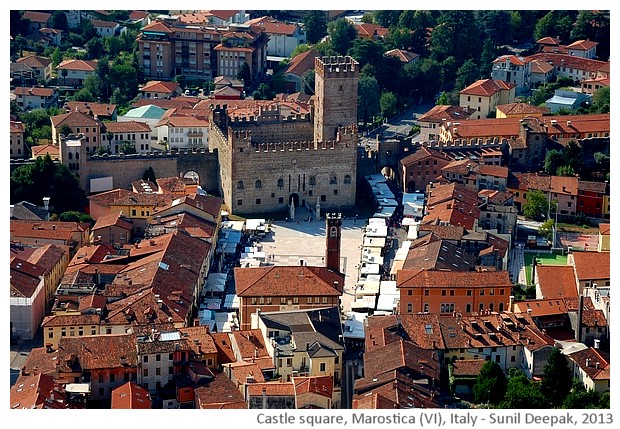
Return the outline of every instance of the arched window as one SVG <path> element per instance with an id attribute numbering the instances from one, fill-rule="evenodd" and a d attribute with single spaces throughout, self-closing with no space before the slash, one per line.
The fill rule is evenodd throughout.
<path id="1" fill-rule="evenodd" d="M 73 159 L 73 155 L 70 151 L 68 154 L 68 159 L 71 160 Z"/>
<path id="2" fill-rule="evenodd" d="M 412 305 L 413 304 L 409 303 L 407 305 L 407 311 L 408 313 L 412 313 Z"/>
<path id="3" fill-rule="evenodd" d="M 316 177 L 314 176 L 310 176 L 309 179 L 309 186 L 316 186 Z"/>
<path id="4" fill-rule="evenodd" d="M 466 307 L 466 313 L 471 313 L 471 304 L 467 304 Z"/>
<path id="5" fill-rule="evenodd" d="M 332 175 L 330 178 L 330 184 L 337 184 L 337 179 L 336 175 Z"/>
<path id="6" fill-rule="evenodd" d="M 500 312 L 504 311 L 504 303 L 499 303 L 499 310 Z"/>
<path id="7" fill-rule="evenodd" d="M 240 190 L 244 189 L 244 185 L 243 181 L 238 181 L 237 184 L 237 189 Z"/>
<path id="8" fill-rule="evenodd" d="M 344 184 L 350 184 L 351 182 L 351 176 L 349 175 L 345 175 L 344 178 Z"/>
<path id="9" fill-rule="evenodd" d="M 79 158 L 79 153 L 76 153 L 75 155 L 75 159 L 78 160 Z"/>
<path id="10" fill-rule="evenodd" d="M 446 312 L 446 306 L 445 304 L 441 304 L 440 308 L 440 312 L 442 313 Z"/>
<path id="11" fill-rule="evenodd" d="M 284 180 L 281 178 L 280 177 L 277 181 L 277 185 L 278 189 L 282 189 L 284 186 Z"/>
<path id="12" fill-rule="evenodd" d="M 489 305 L 489 310 L 492 311 L 494 310 L 494 305 L 495 304 L 491 303 Z"/>
<path id="13" fill-rule="evenodd" d="M 450 310 L 450 312 L 454 312 L 455 307 L 454 304 L 450 304 L 449 312 Z"/>
<path id="14" fill-rule="evenodd" d="M 484 303 L 480 303 L 479 306 L 479 312 L 481 313 L 484 309 Z"/>
<path id="15" fill-rule="evenodd" d="M 262 187 L 262 181 L 260 180 L 256 180 L 255 183 L 255 188 L 257 189 L 261 189 Z"/>
<path id="16" fill-rule="evenodd" d="M 330 238 L 336 238 L 337 236 L 337 228 L 335 227 L 331 227 L 330 232 Z"/>
<path id="17" fill-rule="evenodd" d="M 430 304 L 426 303 L 424 305 L 424 312 L 429 312 L 429 305 Z"/>

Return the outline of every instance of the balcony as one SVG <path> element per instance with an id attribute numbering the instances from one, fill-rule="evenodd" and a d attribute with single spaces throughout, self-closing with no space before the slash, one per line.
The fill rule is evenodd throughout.
<path id="1" fill-rule="evenodd" d="M 203 131 L 197 131 L 195 132 L 189 132 L 187 133 L 187 137 L 203 137 L 204 134 Z"/>

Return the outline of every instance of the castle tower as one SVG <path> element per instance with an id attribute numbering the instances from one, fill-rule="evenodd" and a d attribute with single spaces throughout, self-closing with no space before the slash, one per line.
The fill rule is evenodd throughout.
<path id="1" fill-rule="evenodd" d="M 314 142 L 316 143 L 334 139 L 339 126 L 349 126 L 357 124 L 357 100 L 359 69 L 359 63 L 351 57 L 333 56 L 330 57 L 315 58 L 315 92 L 316 96 L 314 126 Z"/>
<path id="2" fill-rule="evenodd" d="M 340 249 L 341 233 L 342 217 L 341 213 L 326 213 L 326 258 L 325 256 L 326 264 L 326 268 L 339 273 L 340 271 Z"/>

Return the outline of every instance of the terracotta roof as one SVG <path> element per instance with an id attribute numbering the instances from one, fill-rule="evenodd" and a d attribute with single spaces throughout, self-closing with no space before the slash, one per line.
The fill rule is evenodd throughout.
<path id="1" fill-rule="evenodd" d="M 121 212 L 115 212 L 99 217 L 96 222 L 92 229 L 93 232 L 99 230 L 103 228 L 108 228 L 114 226 L 122 228 L 129 231 L 132 229 L 132 224 L 124 219 L 124 217 Z"/>
<path id="2" fill-rule="evenodd" d="M 592 72 L 596 72 L 605 62 L 596 60 L 583 58 L 559 53 L 548 53 L 544 52 L 531 55 L 526 58 L 528 61 L 537 60 L 545 61 L 550 63 L 557 67 L 565 67 Z"/>
<path id="3" fill-rule="evenodd" d="M 50 118 L 53 126 L 57 129 L 63 125 L 66 125 L 70 127 L 97 127 L 101 126 L 101 122 L 88 114 L 74 111 L 69 113 L 57 115 Z"/>
<path id="4" fill-rule="evenodd" d="M 101 321 L 101 316 L 98 314 L 67 314 L 65 315 L 56 315 L 46 316 L 43 320 L 41 324 L 42 328 L 48 328 L 65 326 L 93 325 L 99 325 Z"/>
<path id="5" fill-rule="evenodd" d="M 607 188 L 608 184 L 604 182 L 584 181 L 578 181 L 578 191 L 589 192 L 594 192 L 600 194 L 604 194 L 607 192 Z"/>
<path id="6" fill-rule="evenodd" d="M 389 31 L 388 29 L 378 25 L 369 23 L 361 23 L 356 25 L 358 36 L 364 36 L 369 37 L 378 36 L 383 38 L 387 35 Z"/>
<path id="7" fill-rule="evenodd" d="M 583 297 L 582 316 L 582 326 L 589 327 L 604 327 L 608 326 L 607 320 L 602 310 L 595 308 L 591 298 L 589 297 Z M 564 301 L 568 312 L 576 313 L 579 311 L 579 297 L 574 298 L 565 298 Z"/>
<path id="8" fill-rule="evenodd" d="M 157 127 L 163 126 L 165 125 L 171 127 L 208 127 L 210 122 L 206 119 L 202 119 L 197 117 L 189 116 L 185 116 L 175 115 L 173 116 L 164 117 L 154 126 Z"/>
<path id="9" fill-rule="evenodd" d="M 160 178 L 156 179 L 156 183 L 158 188 L 165 192 L 185 192 L 185 182 L 183 179 L 176 176 L 172 176 L 174 177 Z"/>
<path id="10" fill-rule="evenodd" d="M 133 182 L 132 183 L 132 191 L 136 193 L 150 193 L 157 192 L 158 189 L 156 184 L 148 180 L 146 180 L 140 179 L 140 180 Z"/>
<path id="11" fill-rule="evenodd" d="M 435 149 L 430 148 L 426 147 L 419 147 L 413 154 L 409 155 L 400 161 L 402 165 L 407 166 L 424 159 L 428 157 L 438 158 L 447 161 L 445 162 L 450 162 L 451 160 L 447 155 Z"/>
<path id="12" fill-rule="evenodd" d="M 532 105 L 528 103 L 511 103 L 509 104 L 499 105 L 495 108 L 506 115 L 524 115 L 541 114 L 545 114 L 549 112 L 549 108 L 544 108 Z"/>
<path id="13" fill-rule="evenodd" d="M 52 159 L 58 159 L 60 152 L 58 147 L 50 144 L 45 144 L 43 145 L 33 145 L 31 148 L 32 152 L 32 156 L 35 158 L 40 156 L 43 157 L 48 154 L 49 154 Z"/>
<path id="14" fill-rule="evenodd" d="M 43 274 L 43 269 L 27 262 L 14 257 L 11 258 L 10 277 L 10 296 L 15 297 L 32 298 L 37 288 L 42 281 L 41 277 Z"/>
<path id="15" fill-rule="evenodd" d="M 547 36 L 548 37 L 544 37 L 536 41 L 537 44 L 544 44 L 553 45 L 557 45 L 561 43 L 561 40 L 558 38 L 551 37 Z"/>
<path id="16" fill-rule="evenodd" d="M 268 266 L 252 268 L 235 268 L 234 272 L 237 294 L 242 297 L 257 296 L 341 296 L 344 284 L 344 276 L 340 274 L 323 267 L 295 266 Z"/>
<path id="17" fill-rule="evenodd" d="M 133 193 L 130 191 L 123 189 L 115 189 L 113 190 L 107 191 L 94 195 L 88 197 L 89 200 L 97 204 L 102 206 L 109 207 L 118 199 L 127 197 Z"/>
<path id="18" fill-rule="evenodd" d="M 221 332 L 223 333 L 212 333 L 211 335 L 215 343 L 217 349 L 218 357 L 218 361 L 219 365 L 227 363 L 236 362 L 236 357 L 232 347 L 232 341 L 229 333 Z"/>
<path id="19" fill-rule="evenodd" d="M 193 108 L 201 99 L 197 97 L 175 97 L 171 99 L 157 98 L 158 99 L 150 98 L 140 98 L 133 103 L 131 107 L 138 108 L 143 106 L 152 105 L 158 107 L 162 109 L 185 108 Z"/>
<path id="20" fill-rule="evenodd" d="M 30 22 L 46 23 L 53 16 L 49 13 L 33 11 L 25 11 L 23 15 L 22 14 L 22 19 L 32 21 Z"/>
<path id="21" fill-rule="evenodd" d="M 46 97 L 50 97 L 55 94 L 55 88 L 47 88 L 36 86 L 30 87 L 16 87 L 14 91 L 16 95 L 29 96 Z"/>
<path id="22" fill-rule="evenodd" d="M 117 107 L 115 104 L 109 104 L 92 102 L 88 102 L 66 101 L 63 107 L 68 111 L 78 111 L 89 114 L 96 115 L 99 117 L 103 117 L 112 116 L 115 111 L 116 111 Z"/>
<path id="23" fill-rule="evenodd" d="M 220 215 L 223 198 L 209 195 L 192 194 L 194 195 L 187 195 L 174 199 L 167 205 L 156 208 L 155 213 L 160 214 L 165 211 L 172 212 L 184 205 L 195 208 L 216 218 Z"/>
<path id="24" fill-rule="evenodd" d="M 197 400 L 197 407 L 204 409 L 241 408 L 248 408 L 244 398 L 235 384 L 223 374 L 216 374 L 213 380 L 209 382 L 206 386 L 196 387 L 194 390 Z"/>
<path id="25" fill-rule="evenodd" d="M 226 365 L 230 367 L 230 371 L 232 375 L 237 381 L 238 385 L 242 384 L 246 384 L 246 380 L 253 378 L 254 382 L 260 383 L 265 382 L 265 378 L 259 365 L 252 362 L 248 362 L 243 361 L 231 363 Z"/>
<path id="26" fill-rule="evenodd" d="M 507 271 L 479 271 L 469 272 L 451 271 L 419 270 L 400 270 L 397 274 L 397 287 L 401 288 L 414 287 L 436 288 L 449 287 L 461 288 L 482 287 L 512 287 L 512 283 L 509 278 Z"/>
<path id="27" fill-rule="evenodd" d="M 34 264 L 43 270 L 44 274 L 50 273 L 58 264 L 64 258 L 68 256 L 68 249 L 51 244 L 40 246 L 33 249 L 31 247 L 31 252 L 27 259 L 28 262 Z"/>
<path id="28" fill-rule="evenodd" d="M 38 68 L 45 68 L 52 63 L 51 59 L 34 55 L 28 55 L 17 59 L 16 62 L 28 65 L 29 67 Z"/>
<path id="29" fill-rule="evenodd" d="M 420 55 L 416 53 L 407 50 L 399 49 L 393 49 L 384 53 L 384 57 L 385 56 L 393 57 L 398 59 L 404 63 L 408 63 L 420 57 Z"/>
<path id="30" fill-rule="evenodd" d="M 541 74 L 545 74 L 551 72 L 554 68 L 554 66 L 545 61 L 539 60 L 533 60 L 531 65 L 531 70 L 532 74 L 537 73 Z"/>
<path id="31" fill-rule="evenodd" d="M 104 122 L 105 131 L 109 131 L 115 133 L 140 132 L 151 132 L 151 129 L 149 125 L 143 122 L 133 121 L 126 121 L 122 122 Z"/>
<path id="32" fill-rule="evenodd" d="M 172 93 L 179 89 L 179 85 L 175 82 L 159 81 L 149 81 L 142 87 L 138 90 L 145 92 Z"/>
<path id="33" fill-rule="evenodd" d="M 57 390 L 53 376 L 42 374 L 33 374 L 26 376 L 20 375 L 15 384 L 10 387 L 10 403 L 11 409 L 61 409 L 72 408 L 67 402 L 64 391 Z"/>
<path id="34" fill-rule="evenodd" d="M 569 195 L 578 195 L 578 177 L 555 176 L 551 176 L 551 180 L 550 184 L 552 192 L 560 194 Z"/>
<path id="35" fill-rule="evenodd" d="M 160 21 L 154 21 L 142 28 L 142 32 L 156 32 L 170 34 L 174 32 L 168 25 Z"/>
<path id="36" fill-rule="evenodd" d="M 213 94 L 215 97 L 220 96 L 229 96 L 240 97 L 241 95 L 241 90 L 233 88 L 233 87 L 226 86 L 226 87 L 221 88 L 214 91 Z"/>
<path id="37" fill-rule="evenodd" d="M 436 105 L 416 120 L 419 122 L 428 122 L 441 123 L 442 120 L 453 121 L 463 120 L 469 118 L 475 111 L 475 109 L 450 105 Z"/>
<path id="38" fill-rule="evenodd" d="M 514 313 L 525 313 L 530 312 L 531 317 L 540 317 L 558 315 L 565 315 L 568 311 L 562 298 L 557 299 L 538 299 L 515 302 L 515 308 Z"/>
<path id="39" fill-rule="evenodd" d="M 481 175 L 485 175 L 507 179 L 509 171 L 507 167 L 494 165 L 481 164 L 479 167 L 479 172 Z"/>
<path id="40" fill-rule="evenodd" d="M 584 51 L 590 50 L 598 45 L 598 42 L 596 42 L 588 40 L 579 40 L 574 42 L 567 46 L 568 49 Z"/>
<path id="41" fill-rule="evenodd" d="M 298 75 L 296 76 L 301 76 L 307 71 L 314 68 L 315 64 L 315 58 L 320 57 L 320 55 L 315 49 L 311 49 L 307 51 L 299 54 L 292 58 L 283 73 L 288 73 Z"/>
<path id="42" fill-rule="evenodd" d="M 477 377 L 480 373 L 480 371 L 486 362 L 486 361 L 482 359 L 472 360 L 454 360 L 452 363 L 453 369 L 453 373 L 455 377 Z"/>
<path id="43" fill-rule="evenodd" d="M 544 45 L 541 52 L 546 53 L 547 53 L 568 54 L 568 50 L 566 45 L 554 45 L 550 46 Z"/>
<path id="44" fill-rule="evenodd" d="M 261 331 L 257 328 L 252 330 L 242 331 L 232 331 L 232 337 L 235 342 L 239 355 L 237 360 L 242 360 L 253 361 L 253 358 L 267 357 L 270 355 L 267 351 Z"/>
<path id="45" fill-rule="evenodd" d="M 574 261 L 575 272 L 579 281 L 596 280 L 601 280 L 610 279 L 610 252 L 573 252 L 572 254 Z"/>
<path id="46" fill-rule="evenodd" d="M 592 380 L 610 380 L 610 360 L 607 354 L 599 350 L 590 347 L 570 354 L 567 356 L 574 361 Z"/>
<path id="47" fill-rule="evenodd" d="M 599 226 L 599 233 L 602 235 L 610 235 L 610 223 L 600 223 Z"/>
<path id="48" fill-rule="evenodd" d="M 464 89 L 460 91 L 460 94 L 469 95 L 479 96 L 490 97 L 502 90 L 508 90 L 517 86 L 513 83 L 510 83 L 499 80 L 483 79 L 475 82 Z"/>
<path id="49" fill-rule="evenodd" d="M 13 133 L 23 133 L 25 130 L 24 125 L 22 122 L 14 121 L 10 121 L 10 132 Z"/>
<path id="50" fill-rule="evenodd" d="M 218 18 L 223 20 L 227 20 L 231 18 L 235 15 L 241 11 L 238 10 L 208 10 L 204 12 L 208 15 L 211 15 Z"/>
<path id="51" fill-rule="evenodd" d="M 429 231 L 433 233 L 438 237 L 442 239 L 451 240 L 462 240 L 465 230 L 465 228 L 461 226 L 447 225 L 420 224 L 418 228 L 420 232 L 425 231 Z"/>
<path id="52" fill-rule="evenodd" d="M 293 382 L 266 382 L 262 383 L 252 383 L 247 385 L 246 391 L 248 397 L 253 396 L 262 396 L 263 392 L 268 396 L 295 396 L 295 387 Z"/>
<path id="53" fill-rule="evenodd" d="M 366 318 L 365 335 L 365 351 L 370 351 L 377 348 L 381 348 L 390 343 L 396 341 L 400 338 L 396 333 L 396 329 L 398 326 L 398 319 L 392 315 L 388 315 L 384 316 L 375 316 Z"/>
<path id="54" fill-rule="evenodd" d="M 137 11 L 131 11 L 129 14 L 129 18 L 132 19 L 142 19 L 147 18 L 150 14 L 149 12 L 145 11 L 139 11 L 135 10 Z"/>
<path id="55" fill-rule="evenodd" d="M 188 343 L 195 355 L 214 354 L 218 351 L 213 337 L 206 326 L 197 326 L 195 327 L 186 327 L 178 329 L 183 338 L 187 338 Z"/>
<path id="56" fill-rule="evenodd" d="M 263 16 L 263 17 L 250 20 L 245 22 L 245 25 L 248 25 L 266 32 L 270 34 L 280 34 L 289 36 L 293 36 L 295 32 L 298 28 L 296 24 L 290 24 L 279 21 L 271 17 Z"/>
<path id="57" fill-rule="evenodd" d="M 83 370 L 111 369 L 137 367 L 138 362 L 135 335 L 131 334 L 109 334 L 102 335 L 75 337 L 64 337 L 60 339 L 58 349 L 63 356 L 72 355 L 77 356 Z"/>
<path id="58" fill-rule="evenodd" d="M 73 70 L 84 71 L 89 71 L 94 72 L 97 68 L 97 61 L 68 59 L 61 62 L 56 68 L 60 70 L 61 69 Z"/>
<path id="59" fill-rule="evenodd" d="M 525 59 L 522 57 L 518 57 L 514 55 L 502 55 L 494 60 L 493 63 L 503 63 L 508 62 L 512 65 L 521 66 L 525 65 L 526 63 Z"/>
<path id="60" fill-rule="evenodd" d="M 295 395 L 299 396 L 303 394 L 312 393 L 320 395 L 331 399 L 333 391 L 333 380 L 332 376 L 322 376 L 302 377 L 294 376 L 292 380 L 294 385 Z"/>
<path id="61" fill-rule="evenodd" d="M 32 221 L 28 220 L 10 220 L 10 229 L 13 237 L 28 237 L 46 239 L 59 239 L 68 241 L 72 241 L 73 233 L 76 232 L 82 232 L 83 228 L 78 223 L 74 222 Z"/>
<path id="62" fill-rule="evenodd" d="M 81 296 L 79 300 L 79 305 L 78 310 L 81 312 L 93 309 L 104 309 L 106 305 L 106 299 L 104 296 L 95 294 L 85 296 Z"/>
<path id="63" fill-rule="evenodd" d="M 111 395 L 111 409 L 151 409 L 151 400 L 149 392 L 147 390 L 133 382 L 128 382 L 112 390 Z"/>
<path id="64" fill-rule="evenodd" d="M 119 24 L 115 22 L 111 21 L 106 21 L 94 19 L 91 19 L 90 22 L 93 26 L 93 27 L 110 28 L 114 28 L 118 26 Z"/>
<path id="65" fill-rule="evenodd" d="M 476 258 L 457 246 L 447 241 L 440 239 L 432 233 L 412 242 L 409 251 L 403 264 L 402 269 L 445 269 L 467 271 L 473 270 L 476 262 Z"/>
<path id="66" fill-rule="evenodd" d="M 141 205 L 148 206 L 163 207 L 171 203 L 174 199 L 174 195 L 163 194 L 135 193 L 131 192 L 129 194 L 121 195 L 113 201 L 112 205 L 117 206 L 130 206 Z"/>

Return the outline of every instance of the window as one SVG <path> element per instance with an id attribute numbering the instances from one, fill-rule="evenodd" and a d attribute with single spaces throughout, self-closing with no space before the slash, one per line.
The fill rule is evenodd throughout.
<path id="1" fill-rule="evenodd" d="M 144 368 L 143 371 L 143 377 L 148 377 L 148 368 Z"/>
<path id="2" fill-rule="evenodd" d="M 256 305 L 257 303 L 257 299 L 256 297 L 252 297 L 251 300 L 252 305 Z"/>
<path id="3" fill-rule="evenodd" d="M 450 296 L 454 296 L 455 294 L 455 292 L 452 288 L 450 291 Z"/>
<path id="4" fill-rule="evenodd" d="M 316 296 L 318 297 L 315 297 L 315 304 L 319 304 L 320 302 L 320 297 Z"/>
<path id="5" fill-rule="evenodd" d="M 99 382 L 99 383 L 103 383 L 104 381 L 104 376 L 103 374 L 99 374 L 98 378 Z"/>
<path id="6" fill-rule="evenodd" d="M 281 178 L 277 180 L 277 185 L 278 189 L 282 189 L 284 186 L 284 180 Z"/>
<path id="7" fill-rule="evenodd" d="M 430 290 L 426 289 L 424 291 L 424 296 L 429 296 L 430 294 Z"/>
<path id="8" fill-rule="evenodd" d="M 256 205 L 260 205 L 261 204 L 261 200 L 262 199 L 258 198 L 256 200 Z"/>
<path id="9" fill-rule="evenodd" d="M 408 303 L 407 306 L 407 311 L 408 313 L 412 313 L 412 303 Z"/>
<path id="10" fill-rule="evenodd" d="M 334 175 L 333 174 L 330 178 L 330 182 L 328 183 L 333 184 L 337 184 L 337 177 Z"/>
<path id="11" fill-rule="evenodd" d="M 326 195 L 321 195 L 320 198 L 321 202 L 326 202 Z"/>
<path id="12" fill-rule="evenodd" d="M 471 304 L 467 304 L 466 307 L 466 313 L 470 313 L 471 311 Z"/>
<path id="13" fill-rule="evenodd" d="M 480 292 L 480 296 L 484 296 L 485 294 L 485 293 L 484 289 L 481 289 Z"/>
<path id="14" fill-rule="evenodd" d="M 283 197 L 279 197 L 278 199 L 278 203 L 281 204 L 285 203 L 284 202 Z"/>
<path id="15" fill-rule="evenodd" d="M 491 303 L 489 305 L 489 310 L 492 311 L 494 310 L 494 305 L 495 304 Z"/>
<path id="16" fill-rule="evenodd" d="M 326 371 L 326 363 L 322 362 L 321 364 L 320 362 L 320 371 L 322 372 Z"/>
<path id="17" fill-rule="evenodd" d="M 293 304 L 298 304 L 299 300 L 299 298 L 297 297 L 293 297 Z"/>
<path id="18" fill-rule="evenodd" d="M 470 289 L 468 289 L 466 293 L 467 296 L 472 296 L 472 290 Z"/>
<path id="19" fill-rule="evenodd" d="M 240 206 L 242 205 L 242 199 L 238 199 L 237 201 L 237 205 Z"/>
<path id="20" fill-rule="evenodd" d="M 157 362 L 161 361 L 161 356 L 160 354 L 156 354 L 156 355 L 155 357 Z"/>
<path id="21" fill-rule="evenodd" d="M 516 360 L 516 356 L 512 355 L 514 356 L 511 356 L 511 362 L 515 362 Z"/>
<path id="22" fill-rule="evenodd" d="M 424 312 L 429 312 L 429 305 L 430 304 L 426 303 L 424 305 Z"/>
<path id="23" fill-rule="evenodd" d="M 334 189 L 333 193 L 335 194 L 333 195 L 338 195 L 338 189 Z"/>
<path id="24" fill-rule="evenodd" d="M 115 382 L 115 374 L 113 373 L 110 374 L 110 379 L 109 381 L 113 383 Z"/>
<path id="25" fill-rule="evenodd" d="M 441 296 L 445 296 L 447 295 L 447 291 L 444 289 L 442 289 L 441 294 Z"/>
<path id="26" fill-rule="evenodd" d="M 256 180 L 255 183 L 255 188 L 257 189 L 261 189 L 262 187 L 262 181 L 260 180 Z"/>
<path id="27" fill-rule="evenodd" d="M 410 288 L 407 292 L 408 297 L 409 296 L 412 296 L 412 291 Z"/>
<path id="28" fill-rule="evenodd" d="M 350 184 L 351 182 L 351 176 L 349 175 L 345 175 L 344 178 L 344 184 Z"/>
<path id="29" fill-rule="evenodd" d="M 310 296 L 308 297 L 307 298 L 307 304 L 312 304 L 312 297 Z"/>
<path id="30" fill-rule="evenodd" d="M 314 176 L 310 176 L 309 179 L 309 186 L 316 186 L 316 177 Z"/>
<path id="31" fill-rule="evenodd" d="M 156 370 L 156 376 L 161 376 L 161 368 L 157 367 Z"/>
<path id="32" fill-rule="evenodd" d="M 168 359 L 170 360 L 168 361 L 173 361 L 174 357 L 173 359 L 173 353 L 169 353 Z"/>
<path id="33" fill-rule="evenodd" d="M 495 290 L 494 289 L 490 289 L 490 295 L 495 295 Z"/>
<path id="34" fill-rule="evenodd" d="M 50 339 L 54 337 L 53 332 L 51 329 L 48 333 L 48 338 L 50 338 Z"/>
<path id="35" fill-rule="evenodd" d="M 243 181 L 238 181 L 237 184 L 237 189 L 240 190 L 244 189 L 244 185 Z"/>
<path id="36" fill-rule="evenodd" d="M 328 297 L 326 296 L 325 295 L 322 299 L 322 303 L 324 304 L 328 304 Z"/>
<path id="37" fill-rule="evenodd" d="M 146 363 L 148 363 L 148 355 L 145 355 L 143 358 L 143 362 Z"/>
<path id="38" fill-rule="evenodd" d="M 484 303 L 480 303 L 479 308 L 479 312 L 482 312 L 484 308 Z"/>
<path id="39" fill-rule="evenodd" d="M 286 304 L 286 297 L 281 297 L 280 300 L 280 304 L 282 305 Z"/>

